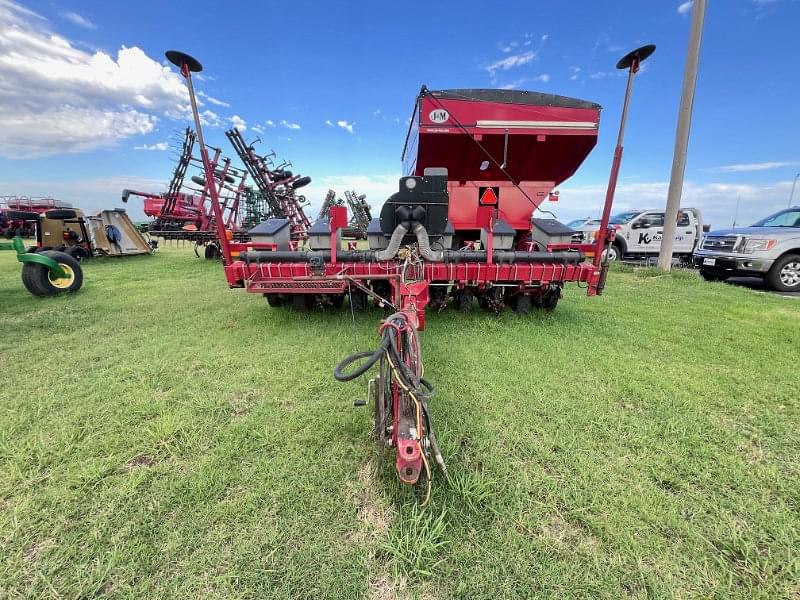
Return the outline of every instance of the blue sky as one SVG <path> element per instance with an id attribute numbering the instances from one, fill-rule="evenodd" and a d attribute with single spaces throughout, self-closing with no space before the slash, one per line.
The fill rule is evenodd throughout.
<path id="1" fill-rule="evenodd" d="M 636 82 L 617 208 L 663 206 L 674 145 L 674 132 L 691 12 L 687 3 L 674 0 L 579 2 L 519 2 L 363 3 L 169 2 L 65 2 L 0 0 L 0 195 L 55 195 L 89 209 L 118 206 L 121 188 L 163 189 L 173 168 L 168 143 L 186 123 L 185 94 L 175 73 L 162 68 L 164 50 L 175 48 L 194 54 L 204 65 L 203 79 L 196 81 L 208 123 L 207 142 L 229 148 L 222 131 L 238 122 L 248 140 L 260 136 L 264 152 L 273 149 L 315 180 L 306 193 L 317 207 L 327 189 L 357 189 L 377 207 L 396 185 L 406 124 L 421 83 L 433 88 L 510 86 L 584 98 L 604 105 L 599 144 L 576 176 L 561 186 L 561 202 L 551 206 L 564 220 L 600 211 L 618 123 L 625 79 L 612 67 L 623 53 L 646 42 L 659 47 Z M 684 193 L 684 206 L 701 206 L 713 225 L 729 225 L 739 197 L 739 221 L 751 221 L 786 204 L 794 175 L 800 171 L 799 0 L 709 0 Z M 133 203 L 128 209 L 138 218 L 141 208 Z"/>

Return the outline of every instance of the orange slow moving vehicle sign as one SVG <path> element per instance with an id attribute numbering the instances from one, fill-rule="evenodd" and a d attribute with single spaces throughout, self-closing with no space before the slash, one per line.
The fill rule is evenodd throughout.
<path id="1" fill-rule="evenodd" d="M 499 197 L 499 187 L 479 187 L 479 205 L 497 205 Z"/>

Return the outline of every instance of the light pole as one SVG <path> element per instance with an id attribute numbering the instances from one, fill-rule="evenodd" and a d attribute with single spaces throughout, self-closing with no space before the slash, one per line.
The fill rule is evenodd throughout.
<path id="1" fill-rule="evenodd" d="M 793 199 L 794 194 L 797 182 L 800 177 L 800 173 L 797 173 L 794 178 L 790 194 L 789 202 L 788 207 L 790 208 L 792 207 Z"/>
<path id="2" fill-rule="evenodd" d="M 658 261 L 658 268 L 666 272 L 670 271 L 674 239 L 682 192 L 694 98 L 706 4 L 706 0 L 694 0 L 690 35 L 680 103 L 673 161 L 664 220 L 662 239 Z"/>

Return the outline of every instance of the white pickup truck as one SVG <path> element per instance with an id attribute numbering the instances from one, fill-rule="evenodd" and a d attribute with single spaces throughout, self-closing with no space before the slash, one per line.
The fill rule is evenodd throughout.
<path id="1" fill-rule="evenodd" d="M 659 254 L 663 233 L 664 211 L 656 210 L 632 210 L 613 215 L 608 224 L 616 230 L 609 252 L 609 261 L 619 260 L 625 257 L 645 257 Z M 673 246 L 673 255 L 690 264 L 692 255 L 704 232 L 709 230 L 709 226 L 703 224 L 701 211 L 694 208 L 684 208 L 679 211 Z M 586 241 L 593 241 L 593 234 Z"/>

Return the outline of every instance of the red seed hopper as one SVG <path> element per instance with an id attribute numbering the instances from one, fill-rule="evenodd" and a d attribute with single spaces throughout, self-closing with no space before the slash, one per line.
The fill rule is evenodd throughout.
<path id="1" fill-rule="evenodd" d="M 495 201 L 499 217 L 516 229 L 529 229 L 531 214 L 554 188 L 573 174 L 596 144 L 601 107 L 593 102 L 538 92 L 489 89 L 462 89 L 430 91 L 424 87 L 418 97 L 402 156 L 404 175 L 422 175 L 429 166 L 447 168 L 450 200 L 450 221 L 455 229 L 477 228 L 477 208 L 487 188 L 486 203 Z"/>

